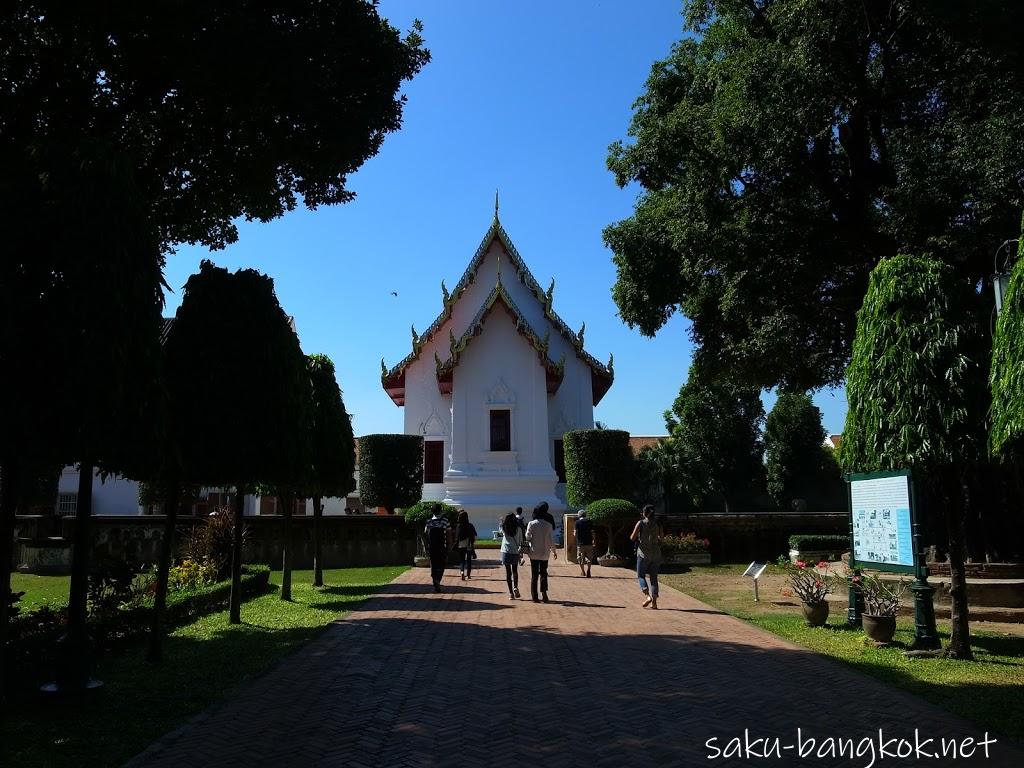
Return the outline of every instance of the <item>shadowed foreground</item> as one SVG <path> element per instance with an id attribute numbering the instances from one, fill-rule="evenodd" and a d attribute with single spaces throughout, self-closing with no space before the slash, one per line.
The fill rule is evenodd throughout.
<path id="1" fill-rule="evenodd" d="M 940 751 L 942 738 L 983 740 L 985 732 L 918 699 L 719 612 L 672 589 L 663 590 L 659 612 L 640 609 L 640 594 L 628 571 L 596 568 L 592 579 L 581 579 L 575 566 L 552 561 L 551 605 L 508 600 L 501 567 L 484 561 L 471 582 L 448 573 L 445 593 L 433 595 L 426 569 L 412 569 L 302 649 L 183 728 L 164 737 L 131 762 L 130 766 L 461 766 L 563 765 L 582 766 L 703 766 L 742 765 L 825 766 L 1024 765 L 1024 755 L 1004 739 L 966 760 L 901 758 L 881 755 L 878 728 L 884 728 L 884 739 L 935 739 L 923 748 Z M 731 739 L 743 737 L 748 728 L 755 752 L 725 756 Z M 798 729 L 807 757 L 799 757 Z"/>

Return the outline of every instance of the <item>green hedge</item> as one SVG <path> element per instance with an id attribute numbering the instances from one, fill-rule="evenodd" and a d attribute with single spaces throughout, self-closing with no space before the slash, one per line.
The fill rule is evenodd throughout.
<path id="1" fill-rule="evenodd" d="M 448 519 L 450 524 L 454 525 L 456 521 L 457 509 L 456 507 L 439 502 L 429 501 L 421 501 L 403 510 L 403 515 L 406 523 L 422 527 L 433 514 L 433 507 L 439 504 L 444 510 L 444 514 Z"/>
<path id="2" fill-rule="evenodd" d="M 632 491 L 632 471 L 633 459 L 629 444 L 629 433 L 621 430 L 572 430 L 564 434 L 564 446 L 567 501 L 574 506 L 585 506 L 597 500 L 628 497 Z"/>
<path id="3" fill-rule="evenodd" d="M 386 508 L 390 512 L 416 503 L 422 497 L 423 473 L 423 438 L 417 435 L 393 434 L 372 434 L 361 437 L 358 442 L 360 499 L 368 507 L 378 506 Z"/>
<path id="4" fill-rule="evenodd" d="M 789 545 L 791 549 L 804 552 L 809 551 L 847 551 L 850 547 L 850 540 L 848 536 L 841 535 L 797 534 L 789 537 Z"/>

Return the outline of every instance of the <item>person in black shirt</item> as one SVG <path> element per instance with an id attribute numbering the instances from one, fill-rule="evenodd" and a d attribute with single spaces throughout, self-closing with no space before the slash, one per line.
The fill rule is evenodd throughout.
<path id="1" fill-rule="evenodd" d="M 577 545 L 577 560 L 582 575 L 589 578 L 591 574 L 591 566 L 594 559 L 594 549 L 593 526 L 592 522 L 586 518 L 586 510 L 580 510 L 575 527 L 575 534 Z"/>

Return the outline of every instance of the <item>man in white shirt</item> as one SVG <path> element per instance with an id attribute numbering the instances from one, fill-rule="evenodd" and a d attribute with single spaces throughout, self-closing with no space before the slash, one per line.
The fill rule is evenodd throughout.
<path id="1" fill-rule="evenodd" d="M 538 506 L 533 509 L 533 518 L 527 527 L 526 537 L 530 544 L 531 574 L 531 594 L 534 602 L 542 602 L 538 595 L 538 580 L 543 602 L 548 604 L 548 559 L 551 554 L 557 560 L 557 553 L 555 549 L 553 533 L 553 526 L 545 519 L 546 509 Z"/>

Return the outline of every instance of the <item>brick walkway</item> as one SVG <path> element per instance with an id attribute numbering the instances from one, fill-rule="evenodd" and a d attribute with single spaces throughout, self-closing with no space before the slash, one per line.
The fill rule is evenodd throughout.
<path id="1" fill-rule="evenodd" d="M 912 697 L 732 618 L 670 588 L 663 591 L 658 612 L 640 609 L 639 590 L 627 570 L 595 568 L 593 579 L 581 579 L 575 566 L 552 562 L 551 605 L 508 600 L 500 565 L 483 560 L 472 581 L 463 582 L 449 570 L 444 594 L 433 595 L 426 569 L 413 569 L 311 643 L 181 729 L 162 738 L 128 765 L 134 766 L 352 766 L 356 768 L 552 766 L 869 766 L 872 757 L 801 759 L 785 745 L 796 742 L 798 726 L 806 737 L 873 738 L 877 758 L 879 726 L 888 737 L 931 737 L 984 738 L 979 729 Z M 720 749 L 748 728 L 751 737 L 780 738 L 781 759 L 710 759 L 704 742 L 715 736 Z M 875 766 L 1023 766 L 1024 755 L 1002 740 L 991 748 L 991 759 L 927 760 L 876 759 Z"/>

